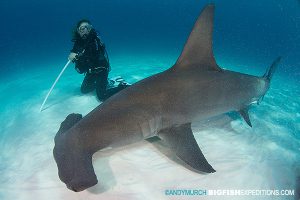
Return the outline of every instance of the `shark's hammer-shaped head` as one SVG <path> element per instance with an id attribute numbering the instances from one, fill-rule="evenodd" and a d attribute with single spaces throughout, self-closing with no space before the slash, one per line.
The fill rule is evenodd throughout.
<path id="1" fill-rule="evenodd" d="M 53 154 L 57 164 L 59 177 L 61 181 L 65 183 L 69 189 L 73 191 L 78 192 L 97 184 L 97 178 L 94 171 L 92 164 L 92 154 L 88 152 L 79 150 L 81 149 L 79 145 L 76 145 L 76 141 L 72 141 L 69 139 L 77 139 L 73 137 L 66 136 L 71 133 L 69 131 L 74 125 L 82 119 L 82 116 L 79 114 L 70 114 L 61 124 L 60 128 L 58 132 L 55 137 L 55 146 L 53 150 Z"/>

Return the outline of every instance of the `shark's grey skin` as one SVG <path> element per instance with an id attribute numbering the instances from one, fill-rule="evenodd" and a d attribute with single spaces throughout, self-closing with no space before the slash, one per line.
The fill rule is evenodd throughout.
<path id="1" fill-rule="evenodd" d="M 183 161 L 197 171 L 211 173 L 215 171 L 207 161 L 198 146 L 191 129 L 191 123 L 196 120 L 205 119 L 231 111 L 239 111 L 248 124 L 252 126 L 247 111 L 249 105 L 259 101 L 264 95 L 269 87 L 270 80 L 279 60 L 278 58 L 262 78 L 221 69 L 216 63 L 212 50 L 213 16 L 215 6 L 210 3 L 202 12 L 195 24 L 181 55 L 173 67 L 163 72 L 142 80 L 113 96 L 96 108 L 83 118 L 78 114 L 70 114 L 62 124 L 55 138 L 54 157 L 57 163 L 60 178 L 72 191 L 81 191 L 98 183 L 92 164 L 92 156 L 96 151 L 109 147 L 115 147 L 132 143 L 155 136 L 160 137 L 173 151 Z"/>

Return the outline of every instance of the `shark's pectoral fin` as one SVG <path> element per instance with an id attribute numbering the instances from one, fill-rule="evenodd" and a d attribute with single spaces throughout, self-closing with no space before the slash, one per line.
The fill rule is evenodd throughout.
<path id="1" fill-rule="evenodd" d="M 245 108 L 240 110 L 239 112 L 240 114 L 244 119 L 249 126 L 252 127 L 251 120 L 250 120 L 248 112 L 249 108 L 247 107 Z"/>
<path id="2" fill-rule="evenodd" d="M 166 144 L 172 149 L 179 158 L 191 167 L 197 171 L 199 171 L 209 173 L 215 172 L 215 171 L 212 167 L 207 161 L 200 149 L 193 135 L 191 128 L 191 124 L 189 122 L 188 124 L 184 124 L 178 127 L 173 127 L 166 129 L 163 130 L 158 133 L 158 135 L 164 142 Z"/>

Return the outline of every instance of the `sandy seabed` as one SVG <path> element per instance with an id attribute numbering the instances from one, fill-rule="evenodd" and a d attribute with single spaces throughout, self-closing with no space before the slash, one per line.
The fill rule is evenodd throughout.
<path id="1" fill-rule="evenodd" d="M 56 165 L 52 153 L 54 143 L 53 139 L 61 123 L 69 113 L 80 113 L 85 115 L 99 104 L 94 93 L 83 95 L 79 92 L 82 76 L 76 75 L 71 66 L 65 73 L 55 88 L 47 102 L 44 110 L 40 114 L 39 109 L 43 99 L 59 71 L 33 71 L 27 74 L 16 75 L 9 81 L 2 81 L 0 88 L 1 95 L 0 134 L 1 153 L 0 158 L 0 199 L 7 200 L 13 199 L 24 200 L 40 199 L 44 200 L 49 199 L 125 199 L 137 200 L 164 199 L 294 199 L 295 196 L 228 196 L 166 195 L 166 190 L 182 190 L 186 189 L 197 190 L 275 190 L 296 190 L 296 181 L 300 174 L 300 132 L 300 89 L 290 81 L 275 77 L 269 90 L 262 103 L 258 106 L 253 106 L 250 112 L 253 128 L 248 127 L 244 121 L 235 113 L 224 114 L 208 120 L 196 122 L 192 124 L 194 135 L 202 151 L 211 165 L 218 171 L 213 174 L 198 174 L 179 164 L 169 151 L 159 142 L 153 142 L 143 141 L 118 149 L 96 153 L 93 158 L 94 167 L 99 181 L 97 185 L 82 192 L 76 193 L 69 190 L 58 178 Z M 153 64 L 145 65 L 141 64 L 133 65 L 128 64 L 126 70 L 120 67 L 111 72 L 111 76 L 121 75 L 127 80 L 132 83 L 162 70 L 153 66 L 166 65 L 152 60 Z"/>

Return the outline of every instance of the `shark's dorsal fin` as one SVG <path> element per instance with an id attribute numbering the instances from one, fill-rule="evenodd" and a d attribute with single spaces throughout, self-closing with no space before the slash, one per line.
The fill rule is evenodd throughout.
<path id="1" fill-rule="evenodd" d="M 202 172 L 211 173 L 215 172 L 215 171 L 212 167 L 207 161 L 200 149 L 193 135 L 193 133 L 191 127 L 191 123 L 186 123 L 188 124 L 183 124 L 177 127 L 172 127 L 161 130 L 158 134 L 159 137 L 163 140 L 166 145 L 170 147 L 179 158 L 195 170 L 198 171 Z"/>
<path id="2" fill-rule="evenodd" d="M 213 25 L 214 11 L 214 4 L 208 4 L 203 10 L 197 20 L 195 24 L 191 33 L 190 34 L 181 54 L 176 63 L 174 67 L 176 68 L 197 67 L 204 70 L 214 70 L 221 71 L 221 68 L 219 68 L 214 58 L 212 46 Z"/>

